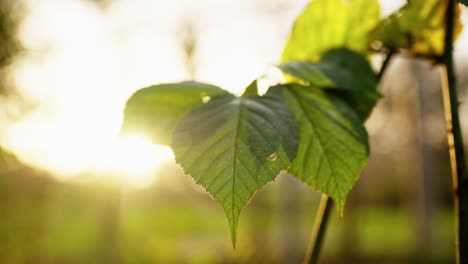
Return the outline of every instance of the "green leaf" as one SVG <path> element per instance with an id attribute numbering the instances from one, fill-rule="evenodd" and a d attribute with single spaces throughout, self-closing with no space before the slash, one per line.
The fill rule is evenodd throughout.
<path id="1" fill-rule="evenodd" d="M 468 6 L 468 0 L 457 0 L 458 2 L 465 5 L 466 6 Z"/>
<path id="2" fill-rule="evenodd" d="M 366 131 L 362 123 L 352 109 L 340 99 L 326 93 L 320 89 L 315 89 L 297 84 L 290 84 L 273 87 L 270 89 L 282 91 L 281 95 L 295 115 L 300 131 L 300 141 L 297 155 L 289 171 L 295 176 L 318 191 L 324 192 L 333 198 L 342 213 L 348 193 L 354 185 L 366 164 L 369 153 L 368 139 Z"/>
<path id="3" fill-rule="evenodd" d="M 413 54 L 430 55 L 440 55 L 443 53 L 445 28 L 445 12 L 448 1 L 434 0 L 408 0 L 408 4 L 379 23 L 376 28 L 372 30 L 370 34 L 371 45 L 375 50 L 386 49 L 403 49 L 411 51 Z M 455 27 L 455 32 L 454 41 L 461 32 L 462 28 L 459 5 L 456 6 Z"/>
<path id="4" fill-rule="evenodd" d="M 202 185 L 211 196 L 222 205 L 227 215 L 230 226 L 233 245 L 235 247 L 238 219 L 241 211 L 247 204 L 256 191 L 261 189 L 268 182 L 273 181 L 281 170 L 286 170 L 296 155 L 298 140 L 298 129 L 292 113 L 282 101 L 271 94 L 263 97 L 255 96 L 236 97 L 232 95 L 221 96 L 214 98 L 209 102 L 196 109 L 180 122 L 174 133 L 172 147 L 177 161 L 187 174 L 191 175 L 198 184 Z"/>
<path id="5" fill-rule="evenodd" d="M 333 93 L 344 98 L 359 115 L 362 120 L 366 120 L 380 96 L 377 90 L 377 81 L 371 66 L 365 57 L 360 54 L 347 49 L 334 49 L 324 54 L 320 61 L 316 63 L 304 61 L 287 63 L 279 66 L 280 69 L 296 78 L 307 82 L 316 87 L 327 88 L 332 88 L 336 91 L 330 91 Z"/>
<path id="6" fill-rule="evenodd" d="M 141 89 L 136 92 L 128 99 L 124 113 L 124 119 L 122 128 L 122 132 L 136 132 L 143 133 L 156 144 L 170 145 L 172 140 L 172 134 L 179 121 L 192 110 L 215 96 L 228 93 L 218 87 L 212 85 L 194 82 L 179 82 L 181 83 L 160 84 Z"/>
<path id="7" fill-rule="evenodd" d="M 254 96 L 258 95 L 258 82 L 259 81 L 255 80 L 247 87 L 242 95 L 243 97 L 248 96 Z"/>
<path id="8" fill-rule="evenodd" d="M 296 20 L 282 55 L 282 62 L 309 60 L 310 61 L 317 61 L 323 53 L 333 48 L 346 47 L 364 53 L 367 49 L 369 31 L 375 27 L 379 20 L 380 9 L 378 0 L 315 0 L 308 4 Z"/>

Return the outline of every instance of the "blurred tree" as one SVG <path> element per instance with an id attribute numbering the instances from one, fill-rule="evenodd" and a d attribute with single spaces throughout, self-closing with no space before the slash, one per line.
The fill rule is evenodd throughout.
<path id="1" fill-rule="evenodd" d="M 23 49 L 20 42 L 17 37 L 17 32 L 19 28 L 19 24 L 23 16 L 23 1 L 19 0 L 0 0 L 0 71 L 0 94 L 4 95 L 12 92 L 12 85 L 7 80 L 8 72 L 6 68 Z"/>
<path id="2" fill-rule="evenodd" d="M 184 56 L 184 60 L 187 73 L 190 79 L 195 79 L 196 73 L 196 62 L 195 58 L 198 45 L 198 39 L 195 25 L 193 19 L 187 18 L 182 24 L 179 32 L 179 36 L 182 50 Z"/>

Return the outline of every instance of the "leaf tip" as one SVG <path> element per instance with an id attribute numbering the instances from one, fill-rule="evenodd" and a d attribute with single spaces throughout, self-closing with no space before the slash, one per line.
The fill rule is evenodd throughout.
<path id="1" fill-rule="evenodd" d="M 237 236 L 237 220 L 231 221 L 231 219 L 229 219 L 229 223 L 231 232 L 231 239 L 233 250 L 237 249 L 236 248 Z"/>
<path id="2" fill-rule="evenodd" d="M 242 95 L 242 97 L 250 96 L 254 96 L 258 95 L 258 84 L 257 80 L 255 80 L 247 87 Z"/>
<path id="3" fill-rule="evenodd" d="M 339 221 L 341 221 L 343 219 L 344 215 L 344 205 L 343 207 L 342 205 L 338 207 L 338 213 Z"/>
<path id="4" fill-rule="evenodd" d="M 233 234 L 231 231 L 231 239 L 233 250 L 236 250 L 236 234 Z"/>
<path id="5" fill-rule="evenodd" d="M 337 199 L 333 197 L 332 198 L 333 200 L 336 205 L 336 206 L 338 213 L 338 221 L 342 221 L 343 217 L 344 219 L 344 214 L 345 202 L 346 200 Z"/>

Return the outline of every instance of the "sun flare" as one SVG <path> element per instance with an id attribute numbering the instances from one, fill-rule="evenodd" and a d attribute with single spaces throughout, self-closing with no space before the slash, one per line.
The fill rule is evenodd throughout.
<path id="1" fill-rule="evenodd" d="M 180 54 L 173 40 L 164 31 L 146 35 L 146 28 L 141 32 L 126 27 L 127 16 L 141 13 L 127 11 L 132 2 L 120 2 L 105 12 L 89 2 L 69 0 L 59 1 L 26 1 L 29 11 L 21 26 L 19 37 L 28 52 L 14 62 L 12 75 L 19 91 L 26 99 L 37 105 L 34 110 L 19 120 L 12 121 L 1 133 L 1 144 L 16 154 L 19 159 L 35 167 L 49 171 L 54 176 L 62 180 L 68 180 L 80 175 L 110 176 L 111 180 L 138 187 L 145 187 L 154 180 L 158 167 L 163 163 L 172 159 L 172 151 L 166 147 L 153 145 L 142 137 L 137 135 L 128 135 L 118 136 L 123 117 L 123 109 L 127 98 L 137 89 L 157 82 L 174 81 L 184 78 L 184 67 L 178 58 Z"/>
<path id="2" fill-rule="evenodd" d="M 116 177 L 119 182 L 136 187 L 145 187 L 151 184 L 155 179 L 155 175 L 160 165 L 173 159 L 172 150 L 168 147 L 158 145 L 154 145 L 143 137 L 134 135 L 124 136 L 118 138 L 98 157 L 93 158 L 94 163 L 92 164 L 90 169 L 97 172 L 110 173 Z"/>
<path id="3" fill-rule="evenodd" d="M 156 83 L 181 81 L 189 78 L 184 60 L 180 39 L 181 26 L 190 17 L 197 34 L 196 80 L 218 85 L 236 94 L 241 94 L 243 90 L 252 80 L 260 77 L 259 83 L 262 91 L 282 77 L 278 70 L 266 78 L 262 76 L 277 63 L 284 39 L 290 29 L 286 17 L 293 17 L 307 0 L 298 1 L 281 19 L 252 13 L 258 1 L 206 1 L 202 0 L 190 2 L 142 0 L 136 6 L 133 0 L 113 1 L 104 11 L 89 1 L 63 0 L 25 0 L 28 11 L 20 29 L 19 38 L 27 52 L 12 65 L 14 80 L 20 93 L 38 107 L 19 120 L 12 121 L 2 130 L 0 143 L 28 164 L 50 171 L 53 175 L 65 180 L 81 174 L 111 173 L 118 181 L 140 186 L 150 183 L 159 165 L 173 157 L 169 148 L 152 145 L 142 137 L 134 135 L 118 137 L 126 99 L 137 89 Z M 385 1 L 395 6 L 396 1 Z M 212 12 L 213 8 L 220 12 Z"/>

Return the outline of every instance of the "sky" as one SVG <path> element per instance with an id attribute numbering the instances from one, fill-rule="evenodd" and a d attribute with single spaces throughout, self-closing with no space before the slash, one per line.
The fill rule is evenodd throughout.
<path id="1" fill-rule="evenodd" d="M 155 0 L 114 0 L 104 9 L 88 1 L 66 0 L 26 0 L 27 15 L 20 29 L 20 40 L 28 51 L 12 65 L 14 80 L 20 93 L 37 106 L 33 111 L 5 127 L 0 139 L 1 144 L 16 154 L 19 159 L 33 166 L 49 171 L 61 179 L 69 179 L 85 173 L 111 173 L 123 181 L 136 186 L 144 186 L 153 181 L 155 172 L 161 163 L 173 161 L 170 148 L 152 145 L 139 135 L 119 135 L 126 99 L 139 88 L 162 82 L 177 82 L 191 77 L 187 68 L 182 47 L 184 27 L 188 24 L 192 25 L 197 43 L 193 61 L 196 66 L 195 77 L 197 81 L 212 83 L 238 94 L 253 80 L 267 73 L 275 79 L 275 73 L 272 66 L 279 62 L 281 52 L 294 19 L 308 1 L 304 0 L 184 0 L 161 1 Z M 384 15 L 401 5 L 403 1 L 384 1 Z M 462 43 L 468 43 L 465 33 Z"/>

